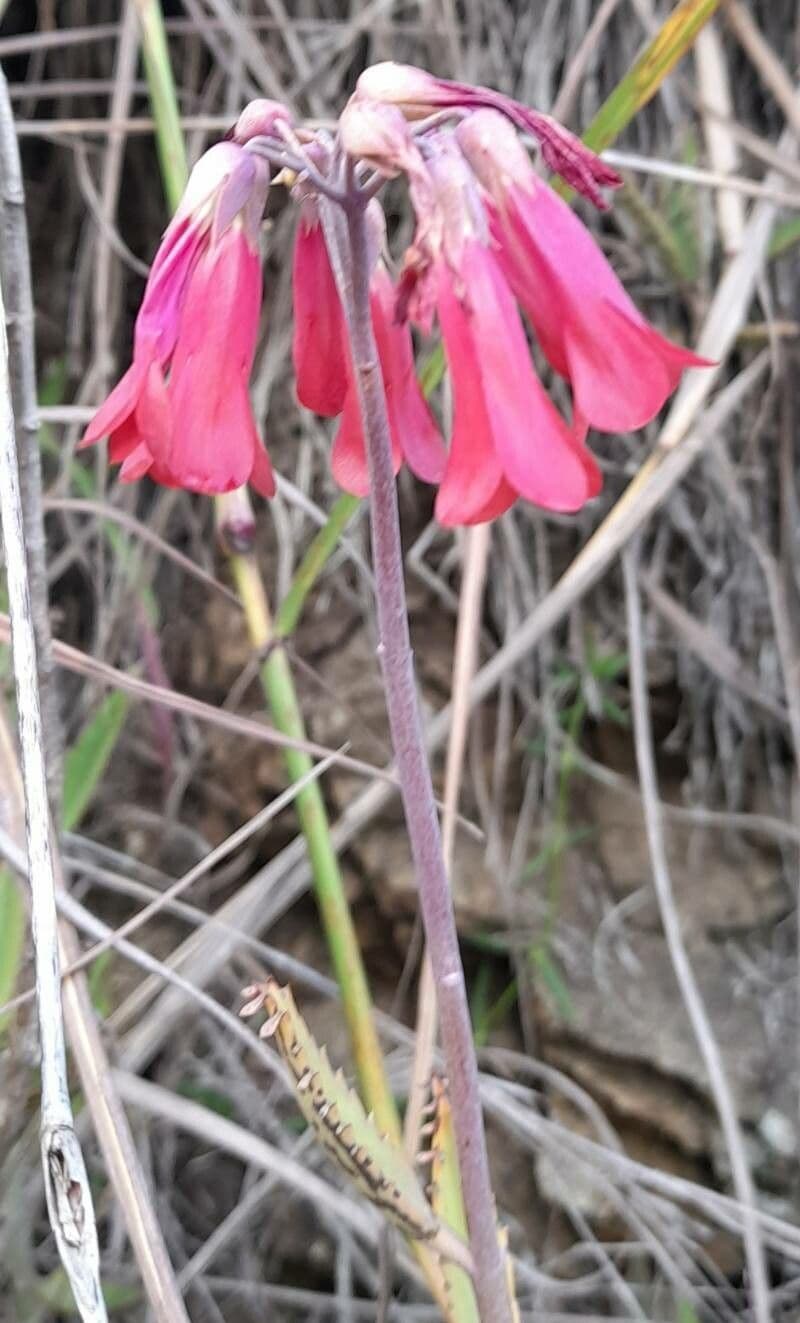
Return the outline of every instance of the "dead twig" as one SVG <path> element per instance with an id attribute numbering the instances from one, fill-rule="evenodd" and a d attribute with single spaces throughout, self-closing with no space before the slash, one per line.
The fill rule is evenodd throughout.
<path id="1" fill-rule="evenodd" d="M 689 959 L 672 888 L 661 817 L 658 806 L 658 788 L 649 711 L 645 650 L 638 579 L 638 556 L 636 542 L 625 550 L 623 561 L 634 740 L 654 888 L 670 958 L 697 1044 L 707 1073 L 729 1155 L 734 1186 L 743 1214 L 743 1237 L 755 1323 L 770 1323 L 769 1287 L 761 1231 L 755 1216 L 755 1192 L 733 1097 L 728 1081 L 720 1050 Z"/>
<path id="2" fill-rule="evenodd" d="M 43 724 L 44 753 L 49 792 L 53 805 L 60 800 L 62 734 L 51 646 L 45 555 L 45 539 L 41 497 L 42 490 L 34 334 L 34 315 L 24 191 L 17 139 L 5 75 L 0 69 L 0 134 L 1 220 L 0 267 L 6 311 L 11 397 L 14 413 L 22 511 Z"/>
<path id="3" fill-rule="evenodd" d="M 106 1313 L 99 1276 L 99 1254 L 92 1198 L 82 1152 L 75 1132 L 69 1092 L 62 1012 L 56 888 L 38 683 L 37 650 L 32 610 L 9 371 L 4 309 L 0 287 L 0 499 L 10 613 L 13 624 L 13 655 L 24 788 L 41 1060 L 41 1151 L 49 1220 L 80 1314 L 86 1323 L 105 1323 Z"/>

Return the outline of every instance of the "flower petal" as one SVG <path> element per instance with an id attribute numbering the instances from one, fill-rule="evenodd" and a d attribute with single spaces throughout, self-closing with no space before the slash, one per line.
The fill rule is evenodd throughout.
<path id="1" fill-rule="evenodd" d="M 177 484 L 196 491 L 223 492 L 246 483 L 255 466 L 258 440 L 248 395 L 247 384 L 255 350 L 261 299 L 261 271 L 258 256 L 254 254 L 240 229 L 227 230 L 216 249 L 203 256 L 192 275 L 186 294 L 169 386 L 173 423 L 169 451 L 155 456 Z"/>
<path id="2" fill-rule="evenodd" d="M 395 320 L 396 293 L 391 278 L 383 265 L 379 264 L 373 276 L 371 305 L 376 339 L 386 391 L 387 404 L 395 448 L 400 451 L 414 474 L 422 480 L 431 483 L 439 482 L 444 472 L 447 458 L 446 449 L 430 410 L 422 394 L 417 377 L 409 325 Z"/>
<path id="3" fill-rule="evenodd" d="M 134 482 L 149 472 L 153 464 L 153 457 L 145 443 L 141 442 L 126 455 L 120 470 L 120 479 L 124 482 Z"/>
<path id="4" fill-rule="evenodd" d="M 544 508 L 564 512 L 577 511 L 590 497 L 592 484 L 583 457 L 572 434 L 547 395 L 534 370 L 522 325 L 512 296 L 491 252 L 478 242 L 465 244 L 461 274 L 468 295 L 478 370 L 493 444 L 507 480 L 521 495 Z M 458 301 L 452 289 L 452 277 L 447 275 L 440 286 L 451 309 Z M 487 477 L 484 493 L 496 485 L 493 474 L 491 485 Z M 440 303 L 443 331 L 446 335 L 445 317 Z"/>
<path id="5" fill-rule="evenodd" d="M 321 227 L 316 221 L 310 223 L 301 216 L 296 235 L 293 260 L 294 329 L 292 351 L 298 399 L 303 406 L 322 416 L 337 416 L 342 410 L 347 391 L 348 371 L 347 340 L 341 306 Z"/>
<path id="6" fill-rule="evenodd" d="M 362 498 L 369 494 L 369 474 L 358 398 L 355 386 L 351 385 L 347 392 L 339 424 L 333 443 L 331 457 L 331 468 L 334 479 L 345 491 Z"/>
<path id="7" fill-rule="evenodd" d="M 456 295 L 446 270 L 437 271 L 437 306 L 449 371 L 452 383 L 454 404 L 452 433 L 447 464 L 437 497 L 435 510 L 437 519 L 445 525 L 467 524 L 479 521 L 489 495 L 498 491 L 505 477 L 495 449 L 494 435 L 486 403 L 473 318 Z"/>
<path id="8" fill-rule="evenodd" d="M 594 428 L 609 432 L 634 430 L 652 419 L 675 387 L 685 367 L 709 365 L 707 361 L 665 339 L 644 320 L 595 241 L 572 210 L 540 180 L 530 192 L 515 186 L 509 192 L 507 213 L 493 215 L 493 234 L 500 244 L 499 262 L 530 320 L 546 355 L 555 370 L 571 379 L 580 411 Z"/>
<path id="9" fill-rule="evenodd" d="M 147 372 L 148 360 L 142 355 L 137 357 L 97 411 L 85 431 L 78 445 L 78 449 L 82 449 L 111 434 L 133 415 Z"/>
<path id="10" fill-rule="evenodd" d="M 440 503 L 438 497 L 435 508 L 435 515 L 439 522 L 445 526 L 462 525 L 472 526 L 493 520 L 506 512 L 515 502 L 518 498 L 518 492 L 503 478 L 497 488 L 485 504 L 472 512 L 468 519 L 446 517 L 447 509 L 445 503 Z"/>
<path id="11" fill-rule="evenodd" d="M 261 495 L 269 499 L 275 495 L 276 487 L 275 479 L 271 463 L 267 452 L 259 437 L 254 446 L 254 456 L 253 467 L 250 474 L 249 481 L 253 488 Z"/>
<path id="12" fill-rule="evenodd" d="M 135 413 L 136 426 L 141 439 L 157 462 L 164 462 L 170 454 L 173 434 L 172 410 L 166 384 L 159 364 L 154 360 L 149 365 Z"/>

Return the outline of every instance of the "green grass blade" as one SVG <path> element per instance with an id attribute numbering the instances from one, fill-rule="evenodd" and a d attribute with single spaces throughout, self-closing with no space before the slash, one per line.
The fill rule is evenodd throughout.
<path id="1" fill-rule="evenodd" d="M 76 742 L 68 751 L 65 758 L 62 822 L 64 830 L 73 830 L 83 816 L 105 771 L 124 722 L 128 709 L 128 697 L 120 691 L 113 691 L 104 698 L 93 716 L 81 732 Z"/>
<path id="2" fill-rule="evenodd" d="M 156 127 L 156 145 L 166 198 L 171 212 L 176 209 L 185 185 L 188 169 L 177 95 L 169 53 L 162 9 L 159 0 L 134 0 L 142 32 L 142 50 L 152 109 Z"/>
<path id="3" fill-rule="evenodd" d="M 653 97 L 666 77 L 689 50 L 697 35 L 719 7 L 720 0 L 683 0 L 665 21 L 656 35 L 597 112 L 583 135 L 584 142 L 598 153 L 610 145 L 644 105 Z"/>
<path id="4" fill-rule="evenodd" d="M 275 634 L 284 638 L 293 632 L 309 594 L 339 543 L 342 534 L 362 504 L 360 498 L 344 492 L 336 501 L 332 507 L 325 523 L 310 544 L 293 577 L 291 585 L 275 616 Z"/>

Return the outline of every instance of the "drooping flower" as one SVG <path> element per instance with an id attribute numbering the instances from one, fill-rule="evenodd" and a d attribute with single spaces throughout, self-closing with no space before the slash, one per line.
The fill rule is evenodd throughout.
<path id="1" fill-rule="evenodd" d="M 471 524 L 496 516 L 521 496 L 544 508 L 565 513 L 577 510 L 600 489 L 600 472 L 583 442 L 585 427 L 570 428 L 553 405 L 536 374 L 517 307 L 493 252 L 476 184 L 453 137 L 440 137 L 428 146 L 427 161 L 440 223 L 431 225 L 423 215 L 413 258 L 417 270 L 405 267 L 413 288 L 408 303 L 413 315 L 424 317 L 430 305 L 436 308 L 453 388 L 454 407 L 450 451 L 436 502 L 436 516 L 443 524 Z"/>
<path id="2" fill-rule="evenodd" d="M 441 109 L 474 110 L 483 107 L 494 108 L 519 129 L 531 134 L 539 142 L 546 165 L 602 209 L 608 205 L 600 189 L 620 187 L 621 177 L 575 136 L 550 116 L 534 110 L 493 89 L 440 79 L 417 67 L 388 61 L 369 67 L 358 79 L 354 98 L 397 106 L 410 118 L 424 118 Z"/>
<path id="3" fill-rule="evenodd" d="M 258 235 L 269 183 L 268 166 L 255 155 L 228 141 L 208 150 L 193 169 L 183 199 L 164 236 L 151 270 L 135 327 L 133 364 L 95 415 L 81 442 L 86 447 L 108 434 L 110 461 L 121 464 L 122 480 L 133 480 L 147 473 L 158 483 L 215 494 L 249 482 L 265 496 L 275 493 L 271 467 L 254 422 L 248 394 L 248 382 L 256 346 L 262 291 Z"/>
<path id="4" fill-rule="evenodd" d="M 577 413 L 596 429 L 609 432 L 628 431 L 641 427 L 655 416 L 687 367 L 707 365 L 707 361 L 663 338 L 640 314 L 589 231 L 566 203 L 537 175 L 511 124 L 494 110 L 478 110 L 459 124 L 455 135 L 487 195 L 491 226 L 500 265 L 518 301 L 531 321 L 544 353 L 554 370 L 571 382 Z"/>
<path id="5" fill-rule="evenodd" d="M 338 417 L 344 406 L 348 380 L 346 333 L 341 305 L 324 237 L 313 200 L 302 202 L 293 253 L 293 332 L 292 353 L 298 401 L 306 408 L 325 417 Z"/>

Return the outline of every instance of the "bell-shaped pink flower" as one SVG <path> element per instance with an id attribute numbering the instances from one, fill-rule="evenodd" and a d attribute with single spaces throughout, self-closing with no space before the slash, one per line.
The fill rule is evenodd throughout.
<path id="1" fill-rule="evenodd" d="M 533 135 L 540 144 L 545 163 L 580 192 L 601 208 L 608 206 L 600 189 L 620 187 L 622 181 L 620 176 L 575 136 L 550 116 L 534 110 L 493 89 L 440 79 L 417 67 L 387 61 L 370 67 L 362 73 L 357 82 L 354 101 L 362 98 L 399 107 L 410 118 L 423 118 L 440 109 L 472 110 L 484 107 L 494 108 L 518 128 Z"/>
<path id="2" fill-rule="evenodd" d="M 405 270 L 416 284 L 408 303 L 415 316 L 435 305 L 453 387 L 454 411 L 449 455 L 436 502 L 436 516 L 444 524 L 472 524 L 497 516 L 520 495 L 541 507 L 560 512 L 576 512 L 601 488 L 600 472 L 583 442 L 585 427 L 570 428 L 552 403 L 536 374 L 517 307 L 491 246 L 476 185 L 454 140 L 443 138 L 428 148 L 428 163 L 440 225 L 422 216 L 418 233 L 423 236 L 411 260 L 418 267 Z"/>
<path id="3" fill-rule="evenodd" d="M 346 329 L 340 300 L 315 202 L 308 198 L 302 201 L 293 254 L 293 309 L 294 317 L 292 351 L 298 401 L 305 407 L 321 416 L 334 417 L 342 412 L 347 392 L 349 372 Z"/>
<path id="4" fill-rule="evenodd" d="M 395 474 L 405 461 L 416 476 L 428 483 L 438 483 L 445 469 L 446 453 L 443 442 L 429 408 L 421 392 L 416 373 L 410 330 L 407 323 L 398 321 L 396 315 L 396 291 L 385 265 L 379 260 L 372 275 L 370 297 L 373 326 L 386 396 Z M 348 363 L 349 381 L 342 417 L 334 442 L 332 456 L 332 472 L 337 482 L 346 490 L 358 496 L 366 496 L 369 491 L 369 473 L 357 389 Z"/>
<path id="5" fill-rule="evenodd" d="M 229 141 L 212 147 L 195 166 L 177 212 L 166 232 L 150 273 L 135 328 L 133 364 L 98 411 L 81 441 L 83 447 L 109 435 L 109 459 L 120 464 L 123 481 L 148 475 L 167 485 L 212 493 L 226 491 L 249 481 L 264 495 L 274 494 L 274 482 L 268 458 L 256 430 L 248 397 L 248 381 L 255 350 L 262 293 L 258 230 L 268 191 L 268 168 L 259 158 Z"/>
<path id="6" fill-rule="evenodd" d="M 497 246 L 498 260 L 514 293 L 529 318 L 550 365 L 572 384 L 576 413 L 597 429 L 610 432 L 627 431 L 642 427 L 656 415 L 688 366 L 707 366 L 707 361 L 676 345 L 658 333 L 640 314 L 588 230 L 565 202 L 537 176 L 512 126 L 493 110 L 479 110 L 458 126 L 458 141 L 490 200 L 491 230 Z"/>
<path id="7" fill-rule="evenodd" d="M 457 273 L 444 260 L 435 264 L 437 312 L 453 387 L 454 413 L 449 457 L 437 498 L 435 515 L 444 525 L 477 523 L 496 516 L 521 496 L 544 509 L 574 513 L 601 489 L 601 477 L 595 461 L 555 408 L 537 376 L 514 300 L 491 250 L 477 238 L 465 241 Z"/>

